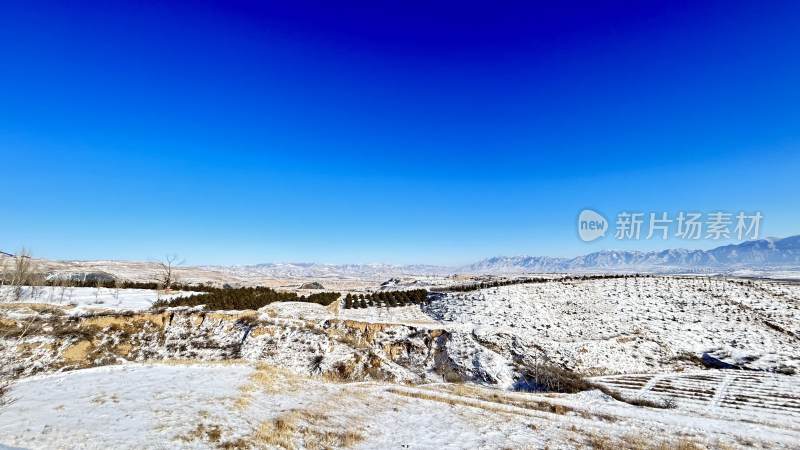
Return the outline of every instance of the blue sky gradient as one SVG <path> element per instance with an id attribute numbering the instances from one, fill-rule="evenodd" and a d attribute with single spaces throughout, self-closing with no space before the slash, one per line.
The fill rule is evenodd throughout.
<path id="1" fill-rule="evenodd" d="M 360 2 L 356 3 L 306 2 L 209 1 L 150 5 L 146 2 L 4 3 L 0 15 L 0 189 L 5 193 L 0 224 L 0 249 L 13 250 L 25 245 L 42 257 L 77 259 L 152 259 L 177 252 L 192 264 L 242 264 L 272 261 L 365 262 L 460 264 L 498 254 L 572 256 L 605 248 L 708 248 L 720 242 L 578 240 L 575 221 L 580 209 L 590 207 L 611 216 L 620 211 L 762 211 L 762 235 L 786 236 L 800 233 L 800 40 L 797 33 L 800 2 L 690 2 L 672 1 L 469 3 Z"/>

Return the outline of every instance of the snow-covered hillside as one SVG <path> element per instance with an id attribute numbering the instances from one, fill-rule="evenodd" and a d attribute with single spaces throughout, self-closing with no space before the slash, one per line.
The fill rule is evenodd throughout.
<path id="1" fill-rule="evenodd" d="M 541 355 L 585 373 L 621 373 L 644 372 L 682 366 L 687 358 L 704 356 L 747 368 L 792 372 L 800 371 L 800 285 L 685 277 L 637 277 L 578 281 L 553 281 L 545 283 L 523 284 L 443 295 L 425 307 L 429 315 L 446 324 L 455 323 L 468 330 L 478 339 L 502 350 L 510 361 L 518 351 L 526 356 Z"/>

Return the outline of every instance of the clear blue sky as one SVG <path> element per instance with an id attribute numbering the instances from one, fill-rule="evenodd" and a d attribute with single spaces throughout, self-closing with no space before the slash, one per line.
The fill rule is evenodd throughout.
<path id="1" fill-rule="evenodd" d="M 191 264 L 284 261 L 423 263 L 458 264 L 501 253 L 570 256 L 606 248 L 710 247 L 711 242 L 619 242 L 605 238 L 588 245 L 577 239 L 575 220 L 580 209 L 590 207 L 610 215 L 622 210 L 665 211 L 760 210 L 765 216 L 762 235 L 800 234 L 800 2 L 677 1 L 468 3 L 400 2 L 264 2 L 230 1 L 151 5 L 146 2 L 4 2 L 0 9 L 0 191 L 3 195 L 0 223 L 0 249 L 31 248 L 38 257 L 150 259 L 177 252 Z"/>

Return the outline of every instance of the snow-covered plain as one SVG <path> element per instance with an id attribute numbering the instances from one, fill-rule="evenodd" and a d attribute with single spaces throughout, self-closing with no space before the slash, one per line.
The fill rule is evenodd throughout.
<path id="1" fill-rule="evenodd" d="M 688 415 L 679 410 L 642 409 L 615 401 L 596 391 L 572 395 L 507 393 L 473 386 L 438 384 L 412 387 L 380 383 L 336 383 L 317 378 L 304 378 L 273 367 L 232 363 L 222 364 L 132 364 L 33 377 L 17 382 L 10 393 L 15 402 L 0 412 L 0 443 L 25 448 L 118 448 L 309 448 L 344 447 L 370 449 L 401 448 L 569 448 L 593 446 L 643 448 L 665 444 L 665 448 L 720 447 L 793 448 L 800 439 L 798 427 L 743 423 L 713 416 Z"/>
<path id="2" fill-rule="evenodd" d="M 22 294 L 17 299 L 13 294 L 13 287 L 3 286 L 0 289 L 0 301 L 19 303 L 31 303 L 63 306 L 69 308 L 72 314 L 79 314 L 102 311 L 139 311 L 149 309 L 156 300 L 170 299 L 201 293 L 185 291 L 175 291 L 168 293 L 147 289 L 128 289 L 73 287 L 56 287 L 50 286 L 22 287 Z"/>

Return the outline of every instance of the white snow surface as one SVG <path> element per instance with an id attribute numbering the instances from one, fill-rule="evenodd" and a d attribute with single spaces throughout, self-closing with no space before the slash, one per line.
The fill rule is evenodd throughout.
<path id="1" fill-rule="evenodd" d="M 78 315 L 86 313 L 104 311 L 139 311 L 148 309 L 157 301 L 203 293 L 186 291 L 174 291 L 167 294 L 149 289 L 124 289 L 77 287 L 54 287 L 48 286 L 22 287 L 22 294 L 18 300 L 14 299 L 12 292 L 13 288 L 3 285 L 0 289 L 0 298 L 7 302 L 22 303 L 31 303 L 57 305 L 71 308 L 69 313 Z"/>
<path id="2" fill-rule="evenodd" d="M 102 367 L 48 376 L 36 376 L 16 382 L 11 393 L 13 403 L 0 413 L 0 443 L 28 448 L 155 448 L 177 435 L 191 431 L 198 413 L 205 410 L 213 411 L 220 421 L 225 420 L 239 385 L 245 381 L 252 368 L 244 365 L 193 365 L 181 366 L 159 365 L 127 365 Z"/>
<path id="3" fill-rule="evenodd" d="M 296 378 L 280 370 L 236 363 L 207 364 L 131 364 L 90 369 L 24 379 L 13 385 L 10 394 L 14 402 L 0 411 L 0 444 L 31 449 L 72 448 L 90 449 L 191 448 L 214 448 L 226 443 L 249 443 L 252 448 L 271 448 L 269 441 L 261 441 L 256 432 L 279 419 L 295 431 L 289 439 L 293 448 L 305 448 L 348 430 L 359 436 L 350 443 L 351 448 L 372 449 L 399 448 L 571 448 L 591 445 L 594 439 L 606 439 L 610 442 L 638 439 L 651 444 L 686 439 L 704 446 L 795 448 L 800 439 L 800 425 L 794 416 L 773 424 L 743 423 L 710 414 L 686 414 L 680 410 L 658 410 L 621 404 L 596 391 L 572 395 L 510 393 L 474 387 L 440 384 L 413 387 L 376 383 L 332 383 L 314 378 Z M 333 447 L 344 447 L 333 438 Z"/>

